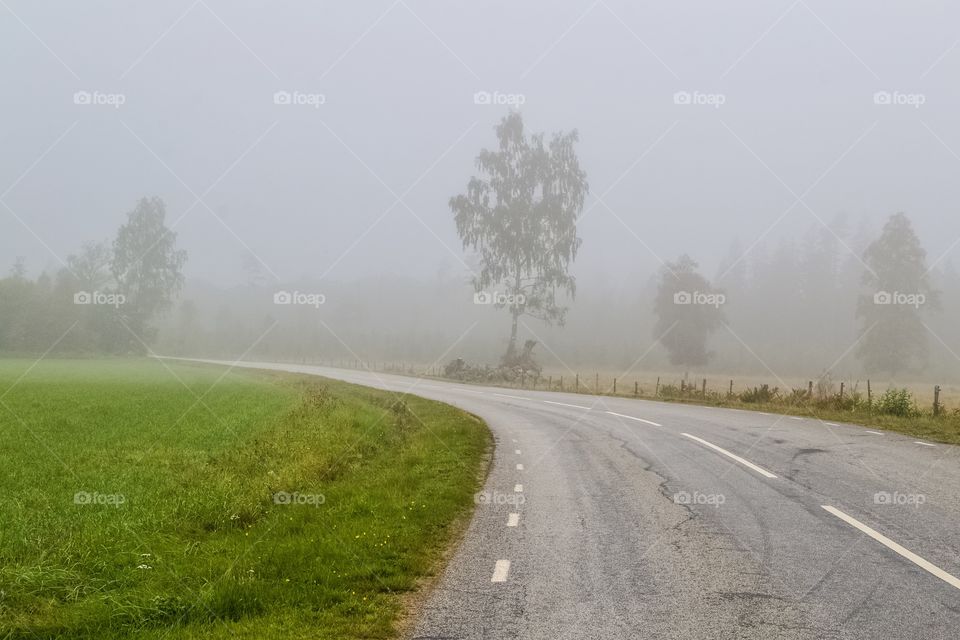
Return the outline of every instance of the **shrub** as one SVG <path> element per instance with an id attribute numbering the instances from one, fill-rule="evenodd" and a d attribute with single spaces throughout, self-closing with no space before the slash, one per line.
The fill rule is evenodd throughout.
<path id="1" fill-rule="evenodd" d="M 779 391 L 777 387 L 771 389 L 768 384 L 764 384 L 759 387 L 755 387 L 744 391 L 740 394 L 740 400 L 745 403 L 769 403 L 779 398 Z"/>
<path id="2" fill-rule="evenodd" d="M 902 389 L 890 388 L 879 399 L 876 404 L 876 408 L 880 413 L 904 417 L 917 414 L 918 413 L 912 396 L 907 389 Z"/>

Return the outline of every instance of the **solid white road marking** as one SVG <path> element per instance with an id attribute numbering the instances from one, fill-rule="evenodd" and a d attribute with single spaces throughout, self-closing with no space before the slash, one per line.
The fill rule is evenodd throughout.
<path id="1" fill-rule="evenodd" d="M 661 424 L 640 418 L 623 414 L 612 412 L 607 410 L 605 413 L 619 417 L 633 420 L 645 423 L 653 426 L 662 427 Z"/>
<path id="2" fill-rule="evenodd" d="M 519 493 L 523 492 L 523 485 L 521 484 L 516 484 L 514 490 L 514 491 Z"/>
<path id="3" fill-rule="evenodd" d="M 885 546 L 911 561 L 925 570 L 956 588 L 960 590 L 960 579 L 957 578 L 910 551 L 859 521 L 836 508 L 829 505 L 821 505 L 826 511 L 846 522 Z"/>
<path id="4" fill-rule="evenodd" d="M 830 422 L 825 422 L 824 424 L 829 426 L 833 426 L 837 427 L 842 426 L 838 424 Z"/>
<path id="5" fill-rule="evenodd" d="M 935 447 L 936 445 L 924 442 L 919 441 L 915 441 L 915 444 L 917 444 L 930 447 Z"/>
<path id="6" fill-rule="evenodd" d="M 718 446 L 704 440 L 696 436 L 686 433 L 680 433 L 684 436 L 696 441 L 721 453 L 768 478 L 776 478 L 777 476 L 735 454 L 732 453 Z"/>
<path id="7" fill-rule="evenodd" d="M 868 430 L 865 432 L 877 435 L 885 435 L 881 432 L 880 432 Z"/>
<path id="8" fill-rule="evenodd" d="M 491 582 L 495 583 L 504 582 L 506 581 L 510 567 L 510 560 L 497 560 Z"/>
<path id="9" fill-rule="evenodd" d="M 504 394 L 496 393 L 494 393 L 491 395 L 507 398 L 522 400 L 530 400 L 530 398 Z"/>
<path id="10" fill-rule="evenodd" d="M 581 409 L 585 410 L 589 410 L 592 408 L 580 405 L 564 403 L 560 402 L 548 401 L 542 401 L 545 403 L 555 405 L 568 407 Z"/>
<path id="11" fill-rule="evenodd" d="M 795 420 L 803 420 L 805 419 L 801 417 L 791 416 L 790 415 L 790 419 Z"/>
<path id="12" fill-rule="evenodd" d="M 508 518 L 507 527 L 514 527 L 518 526 L 519 517 L 519 513 L 511 513 Z"/>
<path id="13" fill-rule="evenodd" d="M 515 452 L 516 455 L 521 455 L 521 451 L 520 449 L 516 449 Z"/>
<path id="14" fill-rule="evenodd" d="M 524 468 L 523 464 L 518 464 L 517 463 L 516 468 L 519 471 L 523 471 L 524 469 Z"/>

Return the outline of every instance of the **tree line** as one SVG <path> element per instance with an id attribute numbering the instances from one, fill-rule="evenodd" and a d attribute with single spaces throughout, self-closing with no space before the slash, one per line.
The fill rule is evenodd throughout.
<path id="1" fill-rule="evenodd" d="M 16 260 L 8 277 L 0 279 L 0 351 L 14 354 L 47 352 L 123 354 L 144 353 L 157 336 L 156 319 L 173 304 L 184 283 L 182 270 L 187 258 L 186 251 L 176 249 L 176 234 L 166 226 L 166 208 L 162 199 L 145 197 L 129 212 L 112 241 L 84 244 L 77 253 L 68 256 L 59 270 L 52 275 L 45 272 L 34 280 L 27 278 L 22 259 Z"/>
<path id="2" fill-rule="evenodd" d="M 496 147 L 480 150 L 465 191 L 448 199 L 452 218 L 474 270 L 472 301 L 503 311 L 509 322 L 500 339 L 481 327 L 462 340 L 478 310 L 463 297 L 462 272 L 430 284 L 388 275 L 371 281 L 271 283 L 254 274 L 247 283 L 228 291 L 194 284 L 179 301 L 186 255 L 176 248 L 176 236 L 166 225 L 164 204 L 159 198 L 141 199 L 111 242 L 86 245 L 57 272 L 29 280 L 19 262 L 0 284 L 0 351 L 41 353 L 52 347 L 61 352 L 139 353 L 155 342 L 161 352 L 232 357 L 241 353 L 264 358 L 337 358 L 427 363 L 449 350 L 485 364 L 532 367 L 545 355 L 571 363 L 623 369 L 644 355 L 644 368 L 668 365 L 685 370 L 767 371 L 830 370 L 848 355 L 857 357 L 863 370 L 894 375 L 923 371 L 930 360 L 930 343 L 942 346 L 938 360 L 956 369 L 956 361 L 941 354 L 958 352 L 957 330 L 948 319 L 960 300 L 960 277 L 948 264 L 930 263 L 905 213 L 893 214 L 876 238 L 867 228 L 851 234 L 842 220 L 830 226 L 814 225 L 804 238 L 785 238 L 777 247 L 733 245 L 712 279 L 702 272 L 695 258 L 684 255 L 664 264 L 655 275 L 638 274 L 629 290 L 610 291 L 597 282 L 581 292 L 572 270 L 582 243 L 577 227 L 590 186 L 577 157 L 577 131 L 529 134 L 519 113 L 510 113 L 495 127 Z M 328 303 L 321 309 L 274 305 L 276 289 L 324 292 Z M 492 361 L 490 345 L 505 345 Z M 532 342 L 544 341 L 535 359 Z"/>
<path id="3" fill-rule="evenodd" d="M 504 366 L 529 365 L 531 346 L 528 342 L 524 362 L 517 362 L 517 319 L 524 315 L 563 324 L 567 309 L 556 300 L 558 292 L 574 298 L 576 281 L 570 271 L 581 243 L 576 227 L 589 187 L 574 150 L 578 132 L 556 133 L 547 147 L 542 133 L 526 137 L 520 113 L 510 113 L 496 129 L 498 149 L 481 151 L 475 162 L 480 175 L 470 179 L 466 192 L 449 200 L 464 248 L 477 253 L 481 269 L 472 281 L 476 292 L 492 297 L 496 306 L 508 310 L 512 324 L 507 350 L 500 362 Z M 858 297 L 855 315 L 859 325 L 858 337 L 851 346 L 866 371 L 896 375 L 901 372 L 926 366 L 930 331 L 923 316 L 940 308 L 940 292 L 932 286 L 925 252 L 905 213 L 891 215 L 881 233 L 857 259 L 861 263 L 863 292 Z M 707 366 L 716 354 L 709 348 L 710 336 L 728 324 L 723 310 L 728 298 L 721 284 L 713 284 L 699 272 L 699 263 L 685 254 L 662 266 L 652 306 L 654 340 L 666 348 L 671 364 L 686 368 Z M 835 247 L 819 246 L 820 256 L 809 252 L 805 272 L 815 277 L 816 271 L 836 272 Z M 819 291 L 809 290 L 820 283 L 799 281 L 793 295 L 809 304 L 822 304 Z M 721 281 L 743 261 L 741 253 L 721 275 Z M 503 297 L 493 297 L 491 287 L 506 293 Z M 743 293 L 742 281 L 732 285 Z"/>

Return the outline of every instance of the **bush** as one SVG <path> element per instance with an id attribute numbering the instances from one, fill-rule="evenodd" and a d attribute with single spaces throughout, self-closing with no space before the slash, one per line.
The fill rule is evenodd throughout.
<path id="1" fill-rule="evenodd" d="M 759 387 L 755 387 L 744 391 L 740 394 L 740 400 L 745 403 L 769 403 L 779 398 L 779 391 L 777 387 L 771 389 L 768 384 L 764 384 Z"/>
<path id="2" fill-rule="evenodd" d="M 904 417 L 918 414 L 913 397 L 907 389 L 900 389 L 890 388 L 879 399 L 876 404 L 876 408 L 880 413 L 884 414 Z"/>

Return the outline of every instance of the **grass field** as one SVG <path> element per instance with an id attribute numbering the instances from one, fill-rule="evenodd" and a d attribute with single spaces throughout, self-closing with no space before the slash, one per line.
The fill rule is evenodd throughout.
<path id="1" fill-rule="evenodd" d="M 484 472 L 491 439 L 481 421 L 444 404 L 303 376 L 225 369 L 142 360 L 44 361 L 32 369 L 30 360 L 0 360 L 0 454 L 4 469 L 0 482 L 0 638 L 387 638 L 395 634 L 411 591 L 438 569 L 438 561 L 467 517 Z"/>

